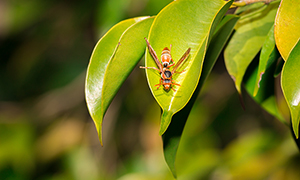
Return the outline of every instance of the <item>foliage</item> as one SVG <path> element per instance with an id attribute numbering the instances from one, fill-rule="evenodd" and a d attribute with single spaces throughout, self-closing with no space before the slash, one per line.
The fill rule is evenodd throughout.
<path id="1" fill-rule="evenodd" d="M 270 28 L 259 52 L 255 56 L 244 73 L 241 85 L 241 94 L 238 94 L 224 63 L 224 51 L 238 30 L 236 24 L 240 24 L 241 19 L 247 19 L 260 14 L 267 14 L 266 9 L 276 6 L 277 1 L 270 4 L 256 3 L 227 10 L 230 2 L 217 1 L 213 4 L 203 4 L 193 7 L 182 4 L 193 1 L 177 0 L 132 0 L 44 1 L 32 0 L 25 3 L 19 0 L 0 2 L 0 171 L 0 179 L 105 179 L 109 180 L 174 179 L 173 174 L 182 179 L 297 179 L 299 175 L 299 153 L 290 131 L 289 108 L 294 103 L 292 94 L 297 92 L 297 87 L 293 86 L 297 79 L 297 63 L 296 37 L 300 37 L 297 30 L 298 25 L 295 1 L 283 1 L 278 12 L 282 11 L 281 16 L 275 16 L 274 37 Z M 102 115 L 96 114 L 100 119 L 104 116 L 102 137 L 104 146 L 102 147 L 97 134 L 101 128 L 97 129 L 87 109 L 84 95 L 85 77 L 90 55 L 107 56 L 114 58 L 101 72 L 89 67 L 88 71 L 94 70 L 91 77 L 95 77 L 105 70 L 108 76 L 104 78 L 104 100 L 105 110 Z M 161 86 L 157 91 L 154 85 L 159 83 L 159 74 L 154 70 L 138 69 L 139 64 L 156 66 L 146 47 L 145 37 L 147 37 L 159 56 L 163 48 L 172 46 L 171 52 L 176 63 L 188 47 L 193 47 L 188 58 L 178 70 L 184 73 L 174 75 L 173 79 L 181 85 L 166 93 Z M 176 105 L 179 111 L 172 116 L 171 121 L 163 135 L 159 136 L 161 111 L 156 99 L 165 100 L 161 97 L 153 97 L 150 93 L 182 94 L 183 85 L 191 89 L 195 88 L 189 100 L 180 111 L 177 105 L 181 98 L 176 97 Z M 203 42 L 205 51 L 195 47 L 200 47 L 200 36 L 188 38 L 183 41 L 181 36 L 189 36 L 189 30 L 195 34 L 195 28 L 203 28 L 197 22 L 187 21 L 200 15 L 198 22 L 207 22 L 210 29 L 201 29 L 208 38 Z M 99 38 L 102 42 L 105 36 L 110 43 L 105 43 L 106 52 L 91 52 Z M 109 35 L 119 23 L 123 24 L 123 29 L 115 29 L 118 33 L 113 37 Z M 182 28 L 186 28 L 180 36 L 169 37 Z M 284 51 L 289 53 L 290 57 L 277 59 Z M 295 21 L 282 28 L 279 22 Z M 189 84 L 188 78 L 197 78 L 196 84 Z M 90 59 L 90 65 L 97 65 L 98 59 Z M 239 95 L 243 100 L 245 111 L 238 101 Z M 155 22 L 158 29 L 153 29 L 153 35 L 149 34 Z M 190 69 L 198 62 L 199 70 Z M 101 81 L 95 81 L 91 86 L 97 87 Z M 297 118 L 292 124 L 297 127 Z M 282 46 L 286 50 L 280 50 L 280 41 Z M 157 18 L 166 26 L 161 26 Z M 284 31 L 275 30 L 287 27 Z M 299 146 L 300 139 L 295 139 Z M 173 21 L 165 20 L 166 16 Z M 193 12 L 196 8 L 201 12 Z M 280 86 L 280 76 L 283 81 Z M 153 85 L 148 86 L 147 81 Z"/>
<path id="2" fill-rule="evenodd" d="M 158 13 L 153 21 L 151 17 L 144 19 L 140 22 L 149 22 L 149 26 L 145 26 L 141 29 L 135 29 L 139 22 L 132 25 L 128 25 L 126 30 L 122 29 L 121 25 L 134 19 L 121 22 L 109 31 L 97 44 L 92 55 L 87 74 L 86 87 L 86 98 L 89 109 L 97 128 L 102 145 L 102 121 L 104 114 L 116 92 L 136 63 L 139 58 L 140 50 L 135 50 L 136 46 L 145 50 L 146 44 L 141 42 L 143 36 L 148 38 L 152 49 L 157 50 L 170 46 L 172 58 L 177 62 L 186 49 L 191 48 L 189 55 L 179 68 L 182 73 L 173 73 L 173 79 L 178 85 L 173 85 L 172 90 L 167 90 L 159 87 L 161 83 L 156 85 L 161 77 L 160 82 L 164 82 L 164 77 L 159 75 L 165 72 L 153 58 L 158 58 L 157 53 L 146 49 L 145 61 L 146 67 L 160 68 L 160 74 L 152 69 L 146 69 L 147 80 L 152 94 L 162 110 L 159 134 L 163 135 L 164 153 L 166 161 L 174 177 L 176 177 L 175 159 L 183 129 L 199 92 L 211 70 L 221 50 L 231 34 L 233 27 L 235 30 L 226 47 L 224 53 L 225 64 L 228 72 L 233 80 L 238 93 L 242 96 L 242 84 L 245 83 L 246 90 L 261 107 L 285 124 L 287 124 L 277 104 L 275 93 L 274 75 L 276 71 L 277 61 L 280 55 L 289 62 L 284 65 L 282 76 L 282 89 L 292 114 L 292 125 L 296 138 L 298 138 L 299 114 L 299 100 L 298 95 L 299 91 L 297 69 L 297 62 L 299 51 L 295 45 L 299 38 L 298 30 L 299 24 L 297 8 L 288 8 L 297 2 L 287 0 L 275 1 L 268 4 L 262 3 L 253 4 L 236 10 L 236 16 L 229 21 L 227 20 L 229 16 L 224 16 L 234 2 L 221 0 L 211 1 L 205 1 L 181 0 L 172 2 Z M 124 52 L 119 49 L 119 45 L 124 41 L 130 41 Z M 136 33 L 127 40 L 123 37 L 128 31 Z M 108 41 L 104 39 L 109 36 L 116 36 L 115 40 Z M 291 30 L 292 36 L 286 36 L 287 31 Z M 115 29 L 120 31 L 118 35 L 114 35 Z M 217 51 L 213 54 L 206 53 L 210 51 Z M 291 23 L 288 27 L 284 26 L 287 22 Z M 108 52 L 105 47 L 112 46 Z M 254 64 L 257 58 L 259 63 Z M 115 67 L 111 68 L 114 63 Z"/>

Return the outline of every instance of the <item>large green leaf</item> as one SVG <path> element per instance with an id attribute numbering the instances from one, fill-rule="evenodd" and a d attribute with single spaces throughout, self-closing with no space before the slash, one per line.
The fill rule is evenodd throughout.
<path id="1" fill-rule="evenodd" d="M 203 86 L 204 83 L 210 73 L 224 46 L 232 32 L 234 27 L 236 24 L 239 18 L 239 16 L 235 15 L 226 15 L 217 27 L 212 39 L 209 44 L 209 47 L 206 53 L 203 67 L 199 83 L 200 86 Z"/>
<path id="2" fill-rule="evenodd" d="M 172 122 L 166 131 L 163 135 L 163 139 L 164 151 L 165 158 L 174 176 L 176 177 L 175 161 L 178 147 L 184 127 L 187 120 L 190 112 L 205 81 L 209 75 L 220 53 L 228 39 L 233 30 L 234 26 L 238 19 L 238 17 L 234 15 L 229 15 L 224 18 L 219 24 L 217 28 L 209 45 L 206 56 L 204 61 L 202 73 L 197 87 L 192 97 L 185 107 L 179 112 L 175 114 L 172 118 Z M 217 16 L 222 17 L 229 6 L 229 4 L 222 9 Z M 216 18 L 214 24 L 218 24 L 220 18 Z"/>
<path id="3" fill-rule="evenodd" d="M 265 40 L 267 35 L 273 24 L 279 2 L 271 2 L 265 9 L 254 11 L 255 13 L 250 12 L 250 15 L 246 12 L 241 14 L 241 17 L 236 26 L 236 31 L 225 50 L 224 55 L 226 67 L 228 71 L 235 83 L 236 88 L 239 93 L 241 93 L 241 85 L 243 78 L 248 66 L 256 55 L 260 50 Z"/>
<path id="4" fill-rule="evenodd" d="M 92 118 L 93 119 L 98 132 L 101 144 L 103 144 L 102 139 L 102 125 L 103 117 L 110 103 L 120 87 L 125 80 L 144 54 L 146 44 L 143 38 L 147 36 L 151 25 L 153 21 L 153 18 L 145 17 L 137 18 L 122 21 L 109 30 L 99 41 L 95 47 L 91 57 L 89 66 L 87 71 L 85 92 L 86 96 L 87 105 Z"/>
<path id="5" fill-rule="evenodd" d="M 146 69 L 147 79 L 153 95 L 163 111 L 161 120 L 160 135 L 165 132 L 171 121 L 172 116 L 187 104 L 197 86 L 200 76 L 205 53 L 212 23 L 216 15 L 219 11 L 227 2 L 221 0 L 211 1 L 201 0 L 197 1 L 193 0 L 181 0 L 179 1 L 174 1 L 164 8 L 156 17 L 149 33 L 149 42 L 158 55 L 159 57 L 164 47 L 168 47 L 172 45 L 171 53 L 173 59 L 176 63 L 189 47 L 191 49 L 190 56 L 185 60 L 178 69 L 178 71 L 186 70 L 182 73 L 175 73 L 173 76 L 173 80 L 182 86 L 173 87 L 177 90 L 164 91 L 163 87 L 156 89 L 155 85 L 160 83 L 160 74 L 152 69 Z M 151 56 L 146 50 L 146 66 L 151 67 L 158 67 Z"/>
<path id="6" fill-rule="evenodd" d="M 299 7 L 300 1 L 298 0 L 282 0 L 276 16 L 275 23 L 275 28 L 274 33 L 277 47 L 280 53 L 284 60 L 288 59 L 289 54 L 297 42 L 300 36 L 300 21 L 299 16 L 300 18 L 300 12 Z"/>
<path id="7" fill-rule="evenodd" d="M 292 122 L 292 126 L 296 137 L 297 139 L 299 136 L 299 132 L 300 110 L 300 70 L 299 72 L 300 66 L 300 43 L 298 38 L 298 41 L 295 47 L 294 47 L 284 65 L 281 78 L 281 84 L 283 92 L 284 95 L 289 107 L 291 115 Z"/>
<path id="8" fill-rule="evenodd" d="M 260 82 L 266 70 L 267 69 L 273 64 L 277 61 L 280 56 L 275 44 L 274 31 L 274 27 L 272 27 L 268 34 L 266 39 L 263 45 L 260 55 L 259 66 L 254 89 L 253 96 L 257 96 L 256 95 L 260 86 Z"/>

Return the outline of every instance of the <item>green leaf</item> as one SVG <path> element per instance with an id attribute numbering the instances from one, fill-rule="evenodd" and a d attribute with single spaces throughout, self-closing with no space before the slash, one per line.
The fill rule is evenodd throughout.
<path id="1" fill-rule="evenodd" d="M 274 74 L 276 67 L 276 61 L 272 62 L 274 63 L 269 64 L 267 69 L 265 71 L 263 76 L 261 76 L 260 83 L 260 87 L 257 91 L 256 96 L 253 96 L 253 98 L 263 109 L 286 125 L 288 125 L 287 124 L 282 114 L 279 110 L 276 99 L 275 94 L 275 85 Z M 244 80 L 246 89 L 249 94 L 252 95 L 256 87 L 257 83 L 256 81 L 259 68 L 256 63 L 254 64 L 249 67 L 245 76 Z"/>
<path id="2" fill-rule="evenodd" d="M 208 50 L 207 50 L 201 75 L 199 83 L 200 86 L 202 86 L 210 73 L 214 65 L 225 45 L 225 44 L 229 38 L 230 34 L 232 33 L 233 29 L 237 22 L 239 18 L 239 16 L 233 15 L 226 15 L 222 20 L 216 29 L 216 30 L 211 41 L 210 41 Z"/>
<path id="3" fill-rule="evenodd" d="M 259 66 L 257 75 L 256 79 L 255 88 L 253 94 L 253 96 L 257 96 L 256 95 L 260 86 L 260 82 L 267 68 L 268 69 L 272 64 L 276 63 L 276 62 L 280 56 L 275 44 L 274 32 L 274 28 L 273 26 L 270 30 L 264 43 L 260 54 Z"/>
<path id="4" fill-rule="evenodd" d="M 170 168 L 175 178 L 176 177 L 175 160 L 178 147 L 184 127 L 187 120 L 190 112 L 205 81 L 209 75 L 219 55 L 224 46 L 233 30 L 234 26 L 238 19 L 238 17 L 234 15 L 229 15 L 224 17 L 222 21 L 218 24 L 217 29 L 213 36 L 206 54 L 203 66 L 203 68 L 199 83 L 192 97 L 185 107 L 179 112 L 172 117 L 172 122 L 166 131 L 163 135 L 163 139 L 164 153 L 166 161 Z M 223 16 L 230 4 L 224 6 L 218 15 L 217 19 L 213 24 L 217 24 L 219 17 Z"/>
<path id="5" fill-rule="evenodd" d="M 146 44 L 144 39 L 148 34 L 151 25 L 153 21 L 153 18 L 145 17 L 137 18 L 122 21 L 109 30 L 98 42 L 93 51 L 87 73 L 85 91 L 87 104 L 88 108 L 97 130 L 101 144 L 103 144 L 102 139 L 102 125 L 103 117 L 110 103 L 120 87 L 125 80 L 144 54 Z"/>
<path id="6" fill-rule="evenodd" d="M 272 2 L 265 8 L 259 11 L 255 11 L 255 13 L 249 13 L 252 15 L 242 13 L 241 17 L 236 26 L 236 31 L 225 50 L 224 54 L 226 69 L 227 67 L 228 72 L 234 81 L 237 90 L 241 95 L 241 85 L 243 78 L 248 66 L 256 55 L 260 50 L 265 40 L 267 35 L 273 24 L 276 12 L 279 2 Z"/>
<path id="7" fill-rule="evenodd" d="M 256 13 L 256 12 L 261 10 L 262 8 L 266 7 L 265 3 L 263 2 L 258 2 L 256 3 L 255 3 L 239 7 L 236 9 L 235 14 L 239 15 L 239 14 L 243 13 L 249 15 L 251 13 Z"/>
<path id="8" fill-rule="evenodd" d="M 299 5 L 300 1 L 298 0 L 282 0 L 276 16 L 275 23 L 275 28 L 274 33 L 277 47 L 280 53 L 284 60 L 288 59 L 289 54 L 297 42 L 299 37 L 300 37 L 300 22 L 299 18 L 300 16 Z"/>
<path id="9" fill-rule="evenodd" d="M 159 56 L 163 49 L 172 45 L 171 53 L 173 59 L 176 63 L 189 47 L 191 50 L 189 57 L 181 65 L 178 69 L 178 71 L 186 70 L 182 73 L 175 73 L 173 76 L 173 80 L 182 86 L 173 87 L 177 90 L 164 91 L 163 87 L 156 89 L 155 85 L 160 83 L 160 74 L 152 69 L 146 69 L 147 78 L 151 91 L 153 95 L 163 111 L 161 122 L 160 132 L 161 136 L 165 132 L 171 121 L 172 116 L 186 105 L 195 90 L 200 77 L 204 57 L 212 23 L 217 12 L 227 3 L 221 0 L 211 1 L 199 0 L 201 1 L 187 0 L 183 0 L 179 1 L 174 1 L 164 8 L 157 16 L 154 21 L 149 34 L 149 42 L 158 55 Z M 151 56 L 146 50 L 146 67 L 158 67 Z"/>
<path id="10" fill-rule="evenodd" d="M 300 70 L 299 72 L 300 66 L 300 47 L 299 38 L 297 43 L 291 52 L 289 56 L 284 65 L 281 78 L 281 84 L 284 96 L 288 104 L 290 110 L 293 130 L 297 139 L 299 136 L 299 131 L 300 109 Z"/>

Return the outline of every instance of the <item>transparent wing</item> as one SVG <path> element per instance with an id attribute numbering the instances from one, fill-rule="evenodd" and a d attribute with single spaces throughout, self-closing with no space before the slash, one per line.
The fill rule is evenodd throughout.
<path id="1" fill-rule="evenodd" d="M 172 71 L 172 75 L 173 74 L 175 73 L 177 69 L 180 65 L 188 56 L 190 52 L 191 48 L 188 48 L 188 49 L 183 55 L 174 67 Z"/>
<path id="2" fill-rule="evenodd" d="M 151 46 L 147 39 L 145 38 L 147 45 L 148 48 L 151 55 L 155 61 L 157 65 L 161 72 L 163 71 L 163 69 L 162 65 L 159 60 L 157 56 L 155 51 L 154 50 Z"/>

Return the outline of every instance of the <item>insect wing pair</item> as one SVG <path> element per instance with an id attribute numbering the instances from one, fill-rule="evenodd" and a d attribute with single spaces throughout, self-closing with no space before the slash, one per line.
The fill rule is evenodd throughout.
<path id="1" fill-rule="evenodd" d="M 140 66 L 140 68 L 149 69 L 153 69 L 157 71 L 161 74 L 160 83 L 155 85 L 156 86 L 158 86 L 157 89 L 162 85 L 166 91 L 169 91 L 171 89 L 175 91 L 177 91 L 172 87 L 175 85 L 180 86 L 180 84 L 174 83 L 176 82 L 172 79 L 172 75 L 175 73 L 180 73 L 184 71 L 178 72 L 176 71 L 181 64 L 188 56 L 190 52 L 191 48 L 188 48 L 188 49 L 183 55 L 177 63 L 176 66 L 174 63 L 173 59 L 172 59 L 170 50 L 166 47 L 164 48 L 162 52 L 161 58 L 162 64 L 159 60 L 154 50 L 151 46 L 147 39 L 145 38 L 147 45 L 148 48 L 150 53 L 158 67 L 158 69 L 154 67 L 146 67 Z M 172 65 L 175 65 L 172 71 L 169 69 Z"/>

